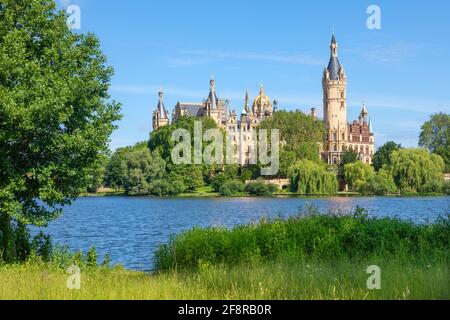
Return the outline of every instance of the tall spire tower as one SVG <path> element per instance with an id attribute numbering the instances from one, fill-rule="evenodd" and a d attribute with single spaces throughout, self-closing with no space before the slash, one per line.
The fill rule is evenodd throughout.
<path id="1" fill-rule="evenodd" d="M 324 69 L 322 85 L 323 85 L 324 122 L 326 130 L 324 150 L 324 160 L 331 164 L 340 162 L 342 154 L 345 150 L 344 146 L 347 139 L 347 116 L 346 87 L 347 85 L 345 71 L 338 58 L 338 44 L 334 33 L 333 32 L 330 48 L 330 60 L 327 68 Z"/>
<path id="2" fill-rule="evenodd" d="M 163 100 L 164 94 L 162 88 L 161 88 L 158 94 L 158 104 L 156 109 L 154 113 L 153 114 L 153 129 L 155 130 L 159 129 L 159 128 L 169 124 L 169 115 L 165 107 Z"/>

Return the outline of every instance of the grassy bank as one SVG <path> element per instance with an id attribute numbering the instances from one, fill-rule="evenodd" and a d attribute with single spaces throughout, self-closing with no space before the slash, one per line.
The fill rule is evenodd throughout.
<path id="1" fill-rule="evenodd" d="M 419 225 L 394 219 L 370 219 L 362 209 L 349 216 L 323 216 L 311 209 L 307 214 L 286 220 L 262 221 L 257 224 L 242 226 L 232 229 L 217 228 L 195 229 L 175 236 L 156 253 L 155 273 L 151 274 L 129 271 L 122 268 L 94 267 L 91 259 L 85 260 L 73 257 L 59 258 L 57 267 L 54 263 L 28 263 L 20 265 L 0 266 L 0 299 L 359 299 L 450 299 L 450 221 L 448 217 L 430 225 Z M 60 265 L 69 263 L 81 262 L 81 290 L 68 290 L 66 284 L 68 276 Z M 367 268 L 373 264 L 381 268 L 381 290 L 368 290 L 367 285 Z"/>
<path id="2" fill-rule="evenodd" d="M 389 299 L 449 299 L 448 266 L 443 262 L 430 265 L 416 265 L 402 266 L 393 261 L 378 259 L 354 264 L 348 261 L 335 263 L 290 261 L 267 263 L 251 267 L 244 265 L 232 267 L 220 266 L 205 266 L 194 272 L 170 272 L 157 275 L 151 275 L 118 269 L 108 270 L 93 269 L 81 271 L 81 290 L 67 290 L 66 283 L 68 275 L 63 271 L 51 270 L 44 267 L 18 266 L 0 267 L 0 299 L 216 299 Z M 366 284 L 368 276 L 366 270 L 367 266 L 374 263 L 379 265 L 382 271 L 382 290 L 368 290 Z"/>

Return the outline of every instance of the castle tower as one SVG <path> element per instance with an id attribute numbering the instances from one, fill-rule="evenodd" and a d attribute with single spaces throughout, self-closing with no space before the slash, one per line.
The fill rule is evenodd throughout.
<path id="1" fill-rule="evenodd" d="M 326 133 L 323 158 L 327 163 L 332 164 L 341 162 L 341 157 L 347 138 L 347 116 L 346 87 L 347 85 L 345 71 L 338 58 L 338 44 L 333 32 L 330 48 L 330 60 L 327 68 L 324 69 L 322 83 L 323 89 L 324 121 Z"/>
<path id="2" fill-rule="evenodd" d="M 159 98 L 157 109 L 153 112 L 153 130 L 156 130 L 164 126 L 169 124 L 169 115 L 164 105 L 163 98 L 164 94 L 162 89 L 158 92 Z"/>
<path id="3" fill-rule="evenodd" d="M 222 115 L 225 115 L 224 109 L 223 111 L 224 106 L 222 101 L 218 99 L 215 89 L 215 81 L 212 75 L 210 82 L 210 91 L 205 103 L 205 108 L 208 116 L 215 120 L 217 122 L 216 123 L 220 124 L 222 119 Z"/>

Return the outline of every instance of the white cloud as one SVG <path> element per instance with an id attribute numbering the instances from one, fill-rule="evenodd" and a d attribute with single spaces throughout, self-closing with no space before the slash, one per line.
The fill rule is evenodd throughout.
<path id="1" fill-rule="evenodd" d="M 180 57 L 169 59 L 169 63 L 171 67 L 184 66 L 188 66 L 208 63 L 216 61 L 231 60 L 261 61 L 292 64 L 309 65 L 317 66 L 322 64 L 322 60 L 302 54 L 293 55 L 281 53 L 267 53 L 255 52 L 237 51 L 215 50 L 192 49 L 190 50 L 181 50 L 177 52 L 182 56 Z"/>

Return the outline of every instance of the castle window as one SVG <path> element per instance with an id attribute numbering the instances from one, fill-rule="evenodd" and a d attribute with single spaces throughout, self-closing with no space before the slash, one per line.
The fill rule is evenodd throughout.
<path id="1" fill-rule="evenodd" d="M 337 141 L 337 134 L 335 133 L 333 133 L 333 141 Z"/>
<path id="2" fill-rule="evenodd" d="M 335 143 L 333 146 L 333 151 L 336 152 L 337 152 L 337 146 Z"/>

